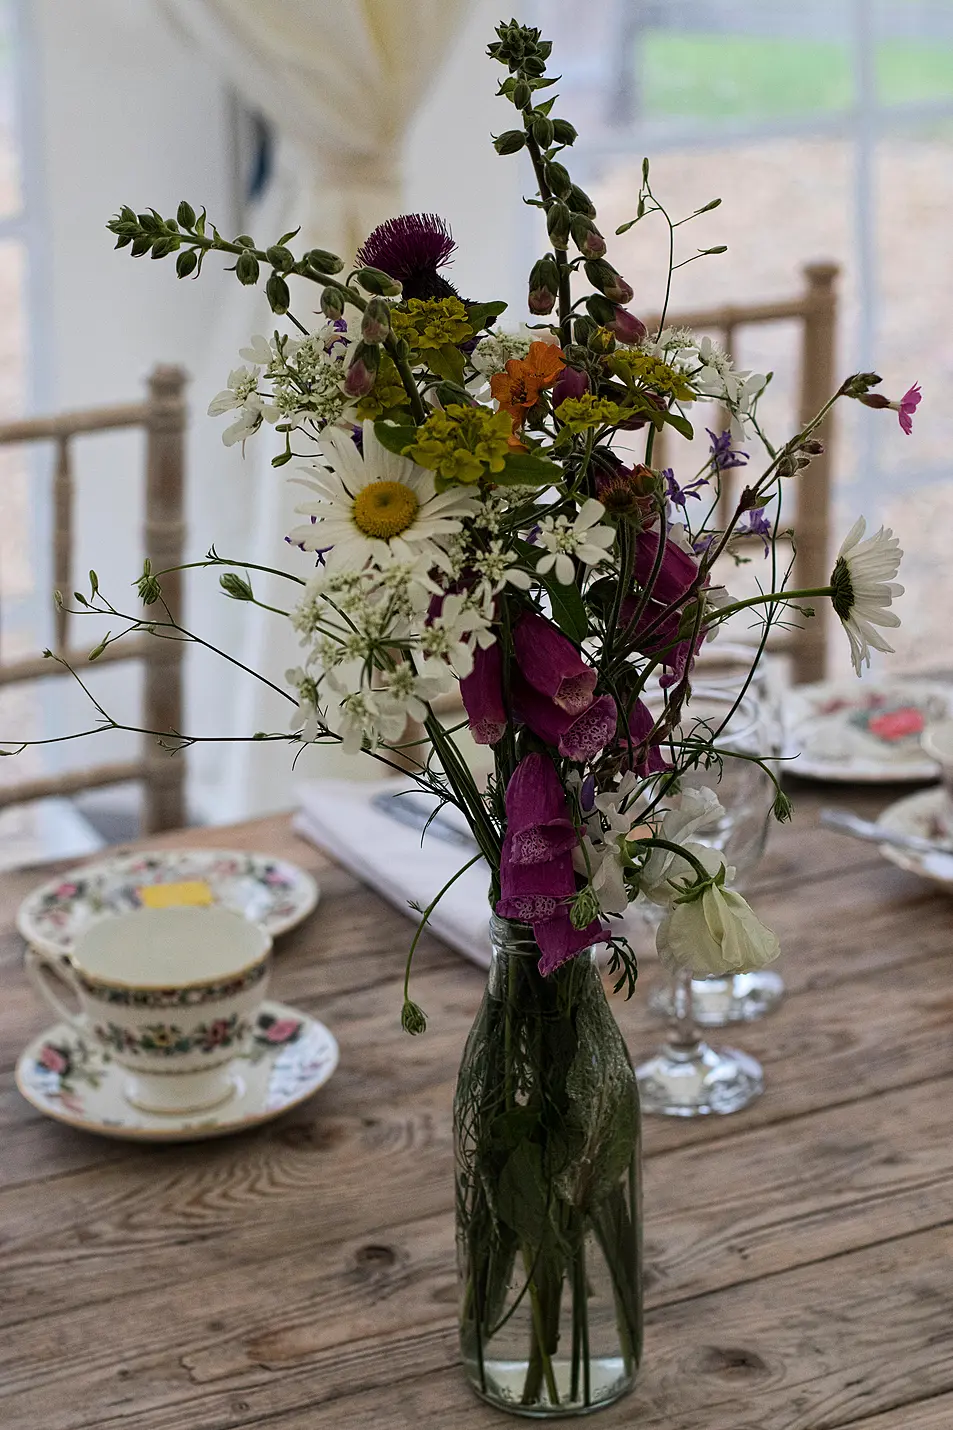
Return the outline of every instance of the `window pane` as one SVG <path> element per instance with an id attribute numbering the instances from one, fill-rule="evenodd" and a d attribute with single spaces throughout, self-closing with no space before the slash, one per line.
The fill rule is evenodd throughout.
<path id="1" fill-rule="evenodd" d="M 739 34 L 684 34 L 656 31 L 647 33 L 642 43 L 642 88 L 645 117 L 655 118 L 667 115 L 704 117 L 711 121 L 744 118 L 764 118 L 844 110 L 851 104 L 853 88 L 850 60 L 846 45 L 823 40 L 778 38 Z"/>
<path id="2" fill-rule="evenodd" d="M 0 0 L 0 219 L 18 214 L 22 207 L 20 158 L 17 131 L 17 81 L 12 6 L 9 0 Z"/>

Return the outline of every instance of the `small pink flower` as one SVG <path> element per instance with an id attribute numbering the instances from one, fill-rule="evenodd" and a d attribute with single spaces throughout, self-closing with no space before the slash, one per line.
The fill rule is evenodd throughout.
<path id="1" fill-rule="evenodd" d="M 912 431 L 912 419 L 922 398 L 919 383 L 914 383 L 903 396 L 898 404 L 893 404 L 898 412 L 900 425 L 905 435 L 910 435 Z"/>
<path id="2" fill-rule="evenodd" d="M 259 1034 L 269 1043 L 278 1044 L 289 1041 L 296 1036 L 302 1024 L 297 1020 L 289 1018 L 275 1020 Z"/>
<path id="3" fill-rule="evenodd" d="M 74 896 L 77 892 L 77 884 L 67 882 L 58 886 L 55 891 L 55 896 L 59 898 L 69 898 Z"/>
<path id="4" fill-rule="evenodd" d="M 51 1045 L 47 1044 L 41 1049 L 38 1059 L 38 1063 L 49 1071 L 61 1075 L 66 1073 L 68 1066 L 68 1061 L 61 1051 Z"/>

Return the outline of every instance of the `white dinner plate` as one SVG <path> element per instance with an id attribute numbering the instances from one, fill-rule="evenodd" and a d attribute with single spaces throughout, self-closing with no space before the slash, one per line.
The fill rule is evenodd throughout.
<path id="1" fill-rule="evenodd" d="M 797 776 L 824 781 L 870 783 L 921 782 L 938 778 L 938 767 L 920 749 L 920 735 L 927 724 L 948 717 L 953 706 L 953 686 L 929 680 L 855 681 L 824 682 L 794 688 L 785 693 L 785 770 Z"/>
<path id="2" fill-rule="evenodd" d="M 877 823 L 888 831 L 913 834 L 922 838 L 949 841 L 950 835 L 943 817 L 948 796 L 942 787 L 936 787 L 909 795 L 887 807 L 878 818 Z M 879 847 L 884 857 L 899 867 L 953 891 L 953 854 L 938 850 L 934 852 L 917 852 L 885 844 Z"/>

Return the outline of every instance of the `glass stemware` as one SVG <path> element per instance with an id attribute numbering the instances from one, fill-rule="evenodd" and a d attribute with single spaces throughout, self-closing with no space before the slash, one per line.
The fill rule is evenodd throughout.
<path id="1" fill-rule="evenodd" d="M 717 641 L 703 646 L 696 659 L 695 674 L 708 691 L 723 691 L 737 698 L 743 691 L 745 700 L 756 705 L 760 739 L 759 752 L 779 758 L 783 743 L 783 723 L 774 665 L 769 657 L 762 660 L 751 676 L 752 647 L 737 643 Z M 695 1021 L 706 1028 L 759 1019 L 777 1007 L 785 992 L 782 976 L 773 969 L 766 969 L 724 978 L 694 979 L 692 991 Z M 735 887 L 743 891 L 748 876 L 763 856 L 771 823 L 769 780 L 760 771 L 763 788 L 763 836 L 759 842 L 750 839 L 742 849 L 733 843 L 729 860 L 736 868 Z M 675 1015 L 674 985 L 670 982 L 656 989 L 649 1001 L 651 1010 L 669 1019 Z M 723 804 L 732 797 L 731 788 L 719 786 L 719 797 Z M 699 842 L 709 843 L 704 832 L 699 833 Z"/>
<path id="2" fill-rule="evenodd" d="M 684 973 L 674 979 L 668 998 L 669 1029 L 665 1044 L 635 1070 L 644 1111 L 671 1116 L 695 1116 L 736 1111 L 748 1105 L 764 1089 L 761 1066 L 747 1054 L 731 1047 L 713 1047 L 702 1039 L 694 1010 L 695 988 L 708 982 Z M 725 754 L 719 779 L 717 771 L 701 769 L 681 778 L 680 787 L 714 785 L 722 807 L 717 817 L 691 837 L 724 853 L 727 862 L 743 870 L 752 867 L 763 854 L 770 803 L 770 779 L 758 765 L 744 756 L 764 752 L 759 706 L 754 697 L 712 687 L 695 686 L 688 714 L 721 730 L 717 745 Z M 657 905 L 645 904 L 641 911 L 648 924 L 657 929 L 665 911 Z M 728 1002 L 731 979 L 716 979 L 728 993 L 721 996 Z"/>

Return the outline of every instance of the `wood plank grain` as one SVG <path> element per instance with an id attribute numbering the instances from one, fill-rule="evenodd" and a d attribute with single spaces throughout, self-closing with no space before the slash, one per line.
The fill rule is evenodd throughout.
<path id="1" fill-rule="evenodd" d="M 953 1395 L 940 1394 L 918 1402 L 902 1406 L 874 1417 L 852 1422 L 849 1430 L 949 1430 L 953 1423 Z"/>
<path id="2" fill-rule="evenodd" d="M 438 1254 L 408 1229 L 374 1268 L 352 1275 L 353 1308 L 341 1298 L 324 1299 L 321 1269 L 315 1271 L 310 1296 L 290 1288 L 278 1309 L 279 1292 L 269 1284 L 246 1288 L 245 1305 L 221 1304 L 202 1287 L 207 1319 L 204 1335 L 161 1353 L 154 1345 L 154 1309 L 147 1300 L 127 1334 L 120 1361 L 54 1318 L 49 1345 L 66 1338 L 71 1406 L 64 1407 L 60 1365 L 38 1361 L 32 1322 L 26 1329 L 31 1359 L 3 1369 L 3 1384 L 16 1385 L 4 1430 L 75 1430 L 76 1425 L 106 1428 L 128 1419 L 134 1390 L 136 1430 L 213 1430 L 274 1423 L 284 1430 L 318 1430 L 322 1427 L 451 1425 L 458 1430 L 512 1422 L 491 1413 L 473 1398 L 456 1366 L 455 1332 L 446 1302 L 451 1290 L 451 1247 Z M 830 1430 L 953 1391 L 953 1298 L 947 1269 L 953 1252 L 953 1225 L 665 1307 L 649 1315 L 644 1369 L 634 1395 L 599 1417 L 607 1427 L 638 1426 L 653 1430 Z M 414 1302 L 414 1331 L 391 1333 L 395 1298 Z M 368 1338 L 353 1336 L 347 1314 Z"/>

